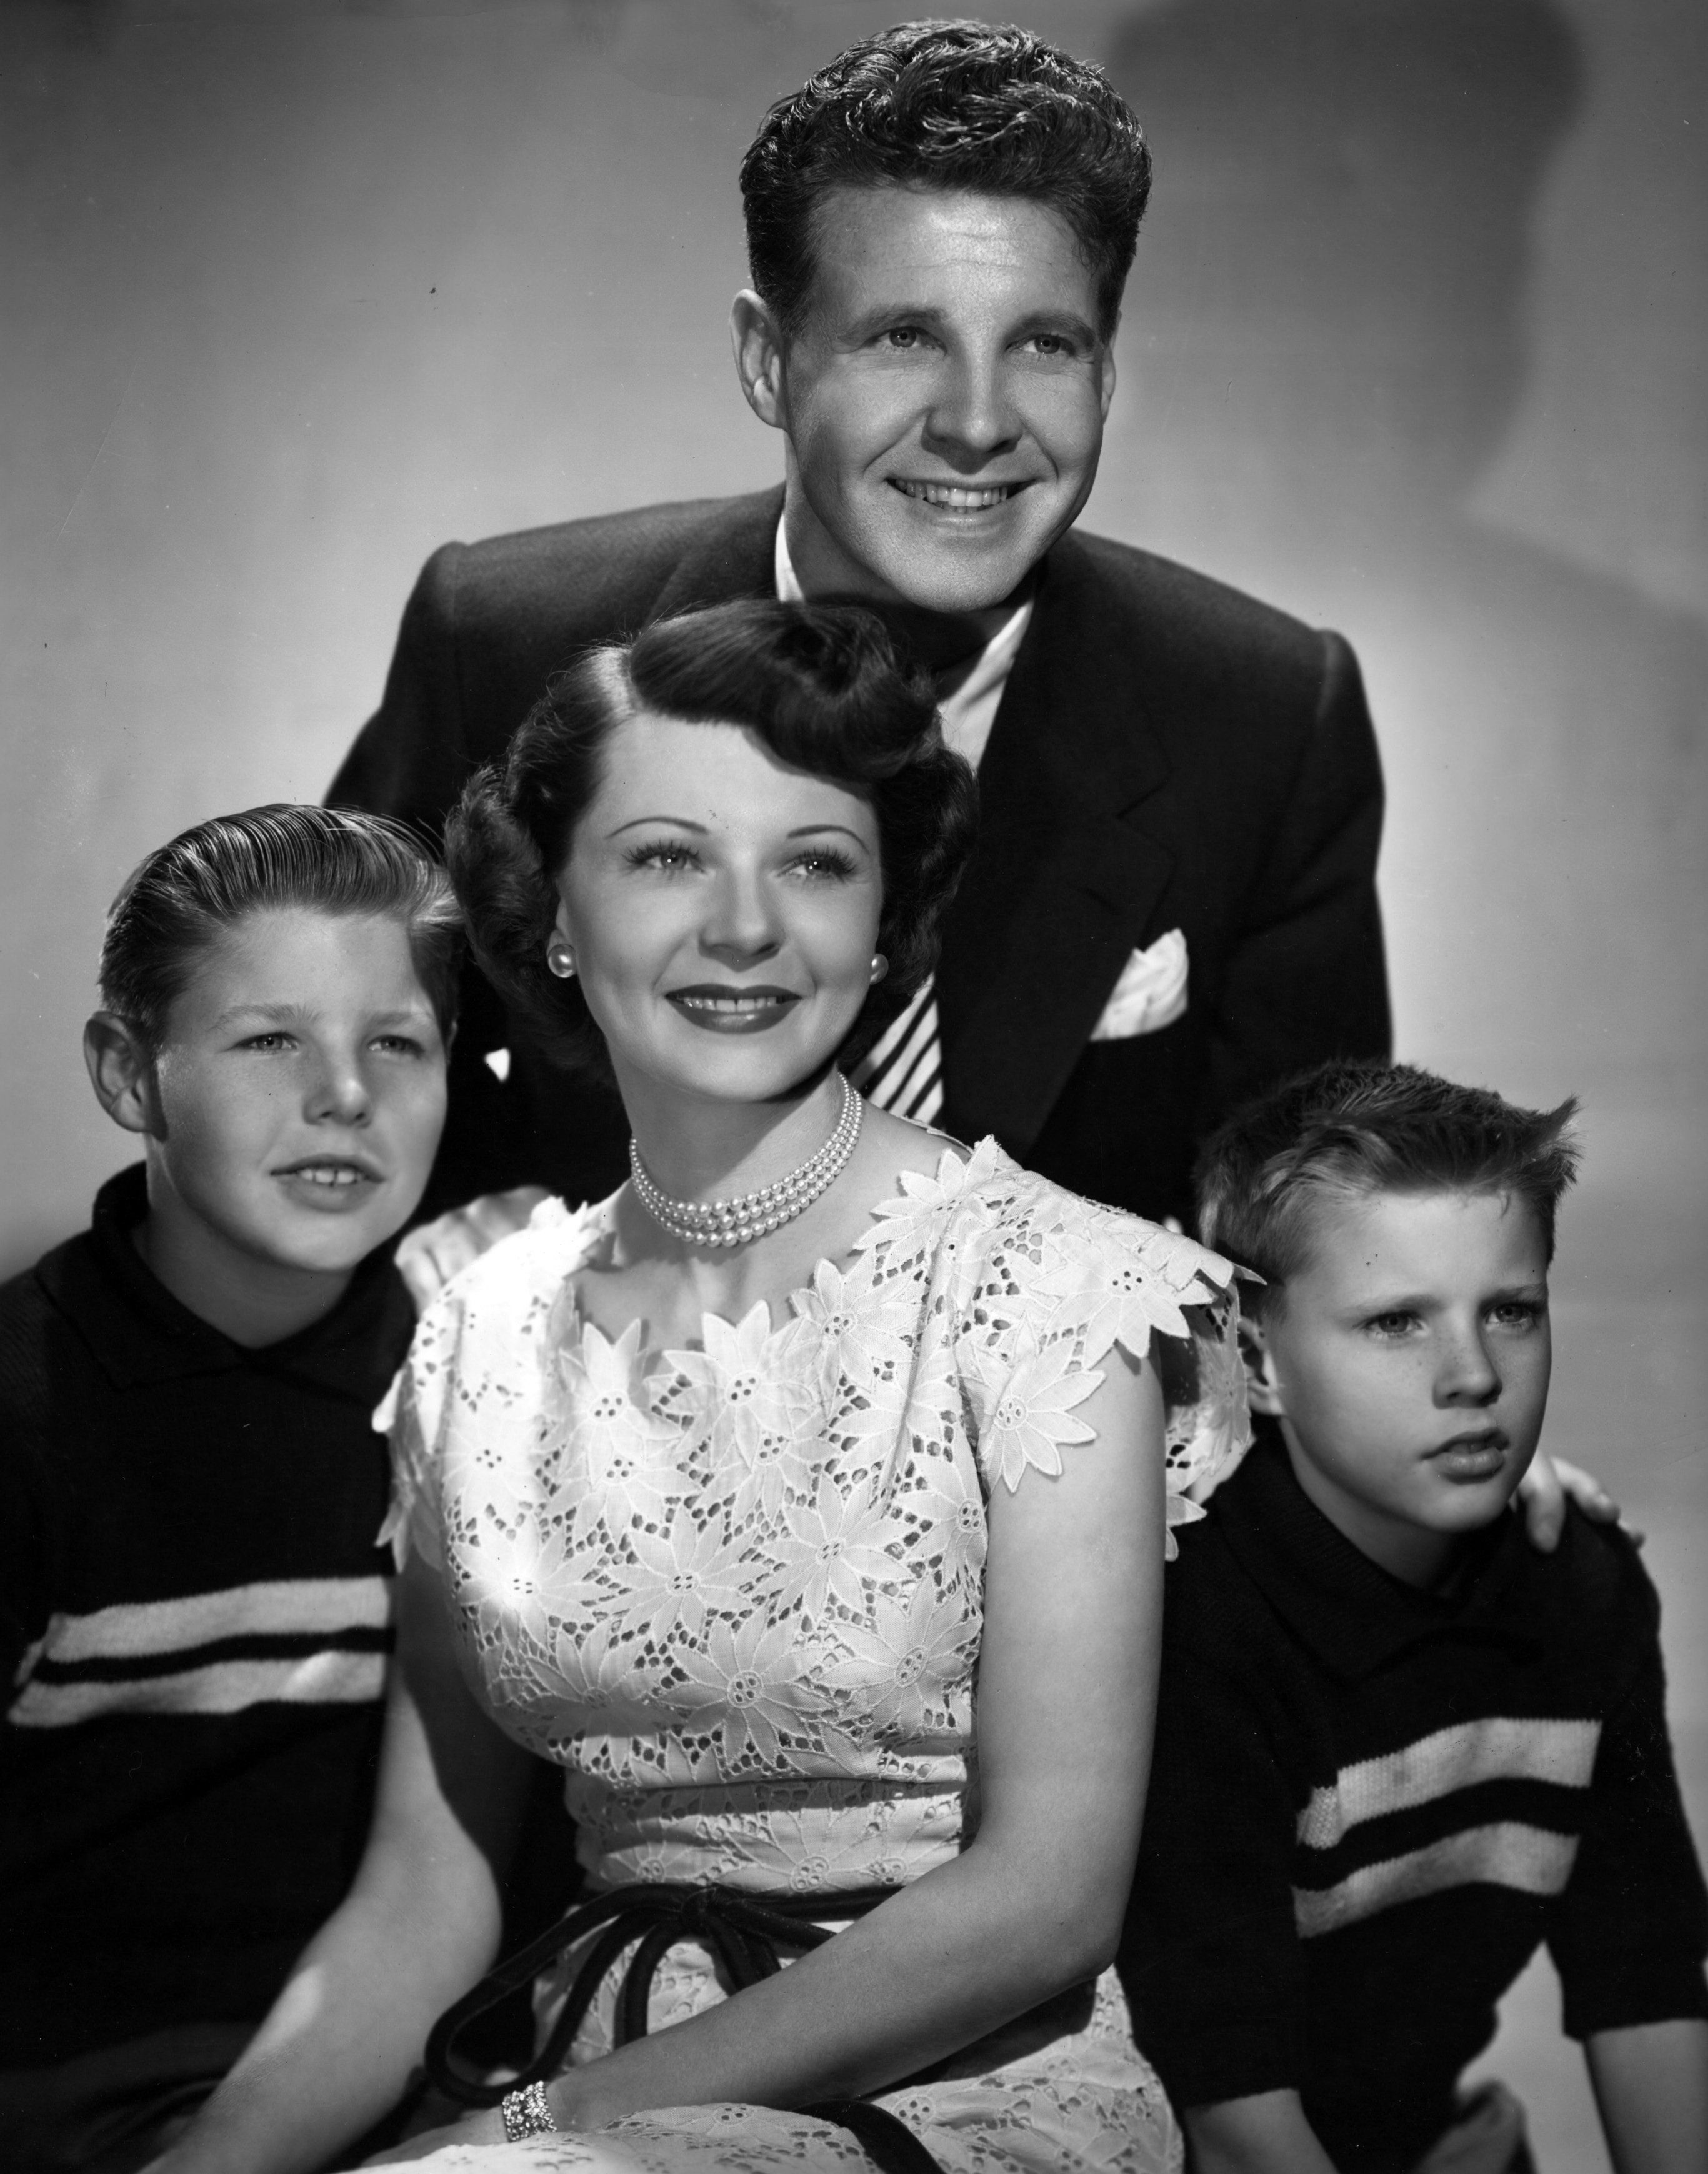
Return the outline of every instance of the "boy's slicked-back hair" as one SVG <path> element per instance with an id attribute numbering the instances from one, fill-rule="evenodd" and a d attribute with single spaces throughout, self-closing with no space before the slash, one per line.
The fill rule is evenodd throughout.
<path id="1" fill-rule="evenodd" d="M 447 1039 L 454 1022 L 463 946 L 462 918 L 448 878 L 427 845 L 397 822 L 360 811 L 277 803 L 198 824 L 149 855 L 128 879 L 109 910 L 98 972 L 102 1003 L 128 1023 L 152 1053 L 166 1041 L 170 1007 L 192 979 L 197 960 L 221 936 L 260 911 L 300 908 L 336 916 L 381 916 L 403 923 L 419 978 Z"/>
<path id="2" fill-rule="evenodd" d="M 789 338 L 803 326 L 816 268 L 813 211 L 826 191 L 840 186 L 929 188 L 1031 199 L 1055 211 L 1069 225 L 1096 283 L 1100 337 L 1112 338 L 1151 181 L 1150 154 L 1137 119 L 1103 71 L 1016 27 L 934 19 L 904 24 L 856 43 L 767 112 L 740 170 L 752 279 Z"/>
<path id="3" fill-rule="evenodd" d="M 1516 1197 L 1532 1209 L 1551 1261 L 1558 1203 L 1576 1175 L 1579 1151 L 1569 1129 L 1577 1106 L 1573 1098 L 1545 1112 L 1514 1106 L 1489 1090 L 1460 1085 L 1414 1067 L 1371 1061 L 1335 1060 L 1290 1079 L 1240 1108 L 1208 1140 L 1196 1165 L 1195 1183 L 1200 1236 L 1207 1243 L 1264 1276 L 1270 1299 L 1311 1257 L 1313 1209 L 1326 1202 L 1346 1202 L 1376 1194 L 1455 1192 Z M 1246 1286 L 1242 1297 L 1248 1310 L 1262 1311 L 1265 1290 Z"/>

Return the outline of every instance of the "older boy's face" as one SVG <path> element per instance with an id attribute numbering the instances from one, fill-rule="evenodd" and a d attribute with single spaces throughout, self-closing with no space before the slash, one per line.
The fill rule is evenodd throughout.
<path id="1" fill-rule="evenodd" d="M 782 360 L 781 419 L 789 438 L 787 538 L 797 572 L 808 594 L 848 591 L 944 612 L 983 609 L 1008 597 L 1078 514 L 1092 489 L 1115 373 L 1098 333 L 1096 284 L 1065 221 L 1039 203 L 961 192 L 848 187 L 830 192 L 815 213 L 816 274 L 808 321 Z"/>
<path id="2" fill-rule="evenodd" d="M 263 1283 L 279 1274 L 343 1274 L 402 1227 L 422 1195 L 442 1124 L 446 1099 L 444 1041 L 413 966 L 405 928 L 394 918 L 278 908 L 251 914 L 201 956 L 187 987 L 172 1005 L 167 1040 L 154 1067 L 165 1137 L 150 1140 L 150 1247 L 161 1242 L 192 1289 L 210 1276 Z"/>
<path id="3" fill-rule="evenodd" d="M 1532 1210 L 1516 1198 L 1453 1192 L 1411 1194 L 1383 1193 L 1316 1209 L 1310 1263 L 1286 1282 L 1284 1301 L 1262 1324 L 1267 1386 L 1300 1484 L 1343 1534 L 1393 1574 L 1417 1584 L 1432 1583 L 1449 1565 L 1456 1537 L 1489 1522 L 1505 1506 L 1532 1457 L 1543 1423 L 1550 1366 L 1546 1253 Z"/>

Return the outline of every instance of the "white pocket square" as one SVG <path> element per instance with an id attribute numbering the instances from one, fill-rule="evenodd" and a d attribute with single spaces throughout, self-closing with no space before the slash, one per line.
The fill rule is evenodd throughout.
<path id="1" fill-rule="evenodd" d="M 1133 950 L 1089 1039 L 1095 1041 L 1125 1039 L 1158 1030 L 1180 1018 L 1187 1008 L 1188 954 L 1183 933 L 1176 928 L 1165 933 L 1146 949 Z"/>

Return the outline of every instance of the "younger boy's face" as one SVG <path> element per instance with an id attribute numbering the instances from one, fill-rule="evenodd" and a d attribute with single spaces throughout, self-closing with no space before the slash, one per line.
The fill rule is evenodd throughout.
<path id="1" fill-rule="evenodd" d="M 1551 1360 L 1545 1245 L 1531 1209 L 1517 1198 L 1464 1192 L 1383 1193 L 1316 1209 L 1309 1263 L 1288 1281 L 1259 1331 L 1263 1365 L 1253 1401 L 1278 1414 L 1294 1470 L 1308 1496 L 1358 1548 L 1398 1577 L 1426 1587 L 1447 1570 L 1458 1537 L 1491 1521 L 1507 1503 L 1534 1453 L 1543 1423 Z"/>
<path id="2" fill-rule="evenodd" d="M 162 1246 L 183 1279 L 265 1279 L 281 1272 L 344 1278 L 362 1257 L 402 1228 L 423 1192 L 445 1117 L 445 1046 L 432 1007 L 417 977 L 404 926 L 393 918 L 278 908 L 249 916 L 204 954 L 172 1010 L 154 1070 L 163 1133 L 150 1139 L 149 1257 Z"/>

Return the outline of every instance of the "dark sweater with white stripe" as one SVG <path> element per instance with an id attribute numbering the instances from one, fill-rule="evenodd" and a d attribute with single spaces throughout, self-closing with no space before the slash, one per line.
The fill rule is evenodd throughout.
<path id="1" fill-rule="evenodd" d="M 259 2020 L 298 1951 L 345 1892 L 366 1833 L 377 1755 L 385 1656 L 391 1645 L 389 1555 L 375 1545 L 387 1495 L 386 1449 L 369 1420 L 413 1333 L 413 1308 L 388 1257 L 371 1256 L 333 1311 L 306 1331 L 261 1351 L 241 1349 L 178 1304 L 144 1266 L 130 1237 L 146 1203 L 140 1166 L 102 1187 L 92 1227 L 0 1289 L 0 1668 L 12 1687 L 0 1736 L 0 2069 L 34 2068 L 175 2025 Z"/>
<path id="2" fill-rule="evenodd" d="M 1665 1727 L 1657 1596 L 1627 1539 L 1572 1512 L 1556 1555 L 1535 1551 L 1512 1514 L 1470 1539 L 1448 1595 L 1423 1593 L 1392 1578 L 1348 1542 L 1298 1487 L 1279 1438 L 1266 1434 L 1181 1543 L 1166 1579 L 1163 1688 L 1141 1856 L 1121 1958 L 1140 2041 L 1182 2108 L 1290 2087 L 1342 2171 L 1409 2166 L 1450 2120 L 1456 2079 L 1494 2035 L 1495 2004 L 1544 1939 L 1559 1971 L 1571 2036 L 1707 2013 L 1708 1904 L 1683 1812 Z"/>

